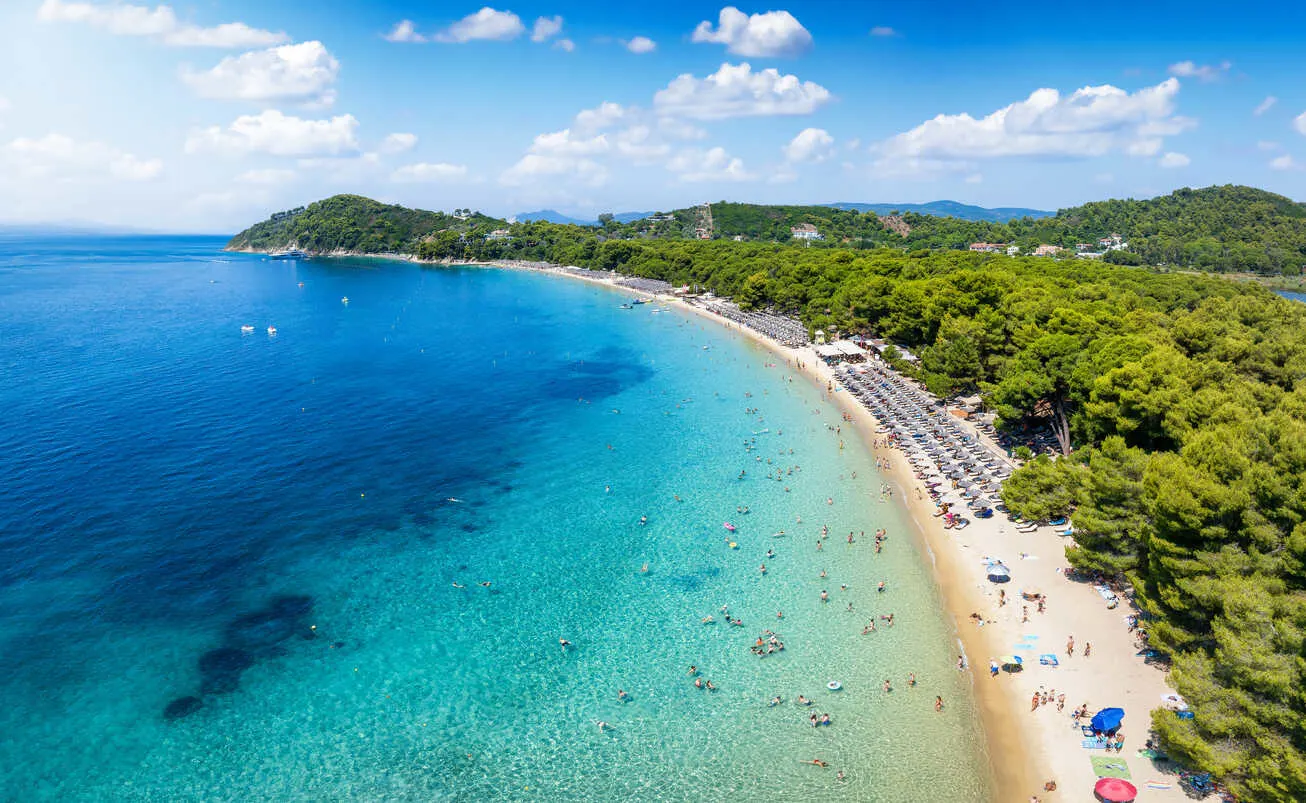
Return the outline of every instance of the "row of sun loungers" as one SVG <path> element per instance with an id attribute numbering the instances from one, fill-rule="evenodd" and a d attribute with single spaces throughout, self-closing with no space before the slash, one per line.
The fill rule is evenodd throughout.
<path id="1" fill-rule="evenodd" d="M 745 312 L 733 303 L 720 300 L 705 303 L 705 308 L 727 319 L 752 329 L 788 347 L 799 347 L 807 345 L 809 341 L 807 328 L 799 321 L 789 317 L 765 312 Z"/>
<path id="2" fill-rule="evenodd" d="M 1011 467 L 973 434 L 964 430 L 933 397 L 908 382 L 892 370 L 875 363 L 870 363 L 864 367 L 848 367 L 838 374 L 841 384 L 870 410 L 882 424 L 881 433 L 892 437 L 914 469 L 941 502 L 954 495 L 977 513 L 997 506 L 1002 481 L 1011 474 Z"/>

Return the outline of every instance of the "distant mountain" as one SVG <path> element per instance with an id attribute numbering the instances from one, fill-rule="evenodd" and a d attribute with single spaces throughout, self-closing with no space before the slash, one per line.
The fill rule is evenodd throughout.
<path id="1" fill-rule="evenodd" d="M 598 225 L 597 219 L 583 220 L 565 215 L 555 210 L 548 209 L 532 212 L 520 213 L 514 216 L 517 221 L 522 222 L 544 221 L 559 224 L 585 226 L 594 226 Z M 614 214 L 614 221 L 621 223 L 627 223 L 642 219 L 655 213 L 649 212 L 623 212 Z"/>
<path id="2" fill-rule="evenodd" d="M 132 227 L 77 222 L 57 223 L 8 223 L 0 222 L 0 235 L 13 236 L 119 236 L 160 234 L 157 231 Z"/>
<path id="3" fill-rule="evenodd" d="M 1026 217 L 1038 219 L 1053 216 L 1056 212 L 1026 208 L 987 208 L 946 200 L 918 204 L 860 203 L 835 203 L 826 205 L 834 208 L 862 212 L 872 211 L 879 215 L 886 215 L 896 210 L 902 213 L 914 213 L 939 217 L 952 217 L 964 220 L 1001 223 Z"/>
<path id="4" fill-rule="evenodd" d="M 545 209 L 532 212 L 518 213 L 514 217 L 517 222 L 526 222 L 543 221 L 552 223 L 568 225 L 589 226 L 597 225 L 597 220 L 584 220 L 573 218 L 551 209 Z"/>

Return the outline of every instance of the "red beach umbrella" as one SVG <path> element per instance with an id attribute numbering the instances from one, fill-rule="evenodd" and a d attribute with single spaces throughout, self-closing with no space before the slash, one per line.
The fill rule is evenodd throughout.
<path id="1" fill-rule="evenodd" d="M 1108 803 L 1129 803 L 1135 800 L 1137 793 L 1136 787 L 1131 783 L 1122 779 L 1110 777 L 1102 778 L 1096 783 L 1094 791 L 1097 798 Z"/>

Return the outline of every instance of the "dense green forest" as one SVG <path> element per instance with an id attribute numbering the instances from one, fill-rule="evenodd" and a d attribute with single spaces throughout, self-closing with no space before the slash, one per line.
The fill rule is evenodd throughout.
<path id="1" fill-rule="evenodd" d="M 798 314 L 810 327 L 881 334 L 920 354 L 919 377 L 940 394 L 979 390 L 1007 428 L 1051 424 L 1060 432 L 1068 457 L 1035 460 L 1013 476 L 1003 494 L 1012 510 L 1034 518 L 1073 512 L 1078 546 L 1067 553 L 1074 566 L 1129 580 L 1155 647 L 1171 664 L 1171 680 L 1196 715 L 1189 721 L 1159 709 L 1152 720 L 1170 754 L 1215 774 L 1244 799 L 1277 803 L 1306 800 L 1306 308 L 1253 285 L 1202 274 L 1165 273 L 1089 260 L 1055 260 L 881 247 L 801 247 L 771 243 L 622 235 L 623 225 L 608 220 L 602 228 L 535 223 L 512 225 L 510 239 L 486 240 L 485 229 L 503 224 L 477 218 L 421 234 L 428 220 L 442 226 L 445 217 L 396 212 L 412 223 L 383 225 L 384 206 L 330 214 L 313 206 L 232 242 L 283 245 L 283 233 L 304 243 L 413 243 L 412 252 L 431 259 L 527 259 L 616 271 L 706 288 L 750 306 Z M 1079 219 L 1061 221 L 1085 240 L 1090 227 L 1120 231 L 1123 221 L 1157 226 L 1155 238 L 1182 237 L 1199 230 L 1230 237 L 1248 234 L 1236 218 L 1261 219 L 1267 231 L 1294 231 L 1295 207 L 1257 209 L 1255 199 L 1222 217 L 1188 217 L 1196 200 L 1181 193 L 1139 211 L 1126 201 L 1087 206 Z M 1241 190 L 1222 188 L 1189 195 L 1233 200 Z M 698 219 L 687 215 L 658 225 L 690 227 Z"/>
<path id="2" fill-rule="evenodd" d="M 1061 210 L 1053 217 L 1016 219 L 1003 223 L 909 213 L 885 216 L 825 206 L 770 206 L 722 202 L 623 223 L 604 215 L 599 226 L 575 228 L 602 240 L 743 240 L 747 242 L 792 243 L 791 229 L 804 223 L 816 226 L 823 237 L 808 247 L 830 249 L 966 250 L 974 241 L 1015 245 L 1026 255 L 1042 244 L 1066 247 L 1072 254 L 1079 243 L 1097 246 L 1099 239 L 1118 233 L 1128 246 L 1105 254 L 1106 262 L 1223 272 L 1300 275 L 1306 263 L 1306 205 L 1260 190 L 1235 185 L 1194 190 L 1185 189 L 1150 200 L 1109 200 Z M 308 251 L 416 252 L 425 239 L 483 239 L 491 230 L 508 228 L 515 239 L 535 243 L 556 238 L 542 222 L 513 224 L 480 215 L 454 216 L 390 206 L 356 196 L 339 196 L 280 214 L 234 237 L 230 247 L 263 250 L 295 245 Z M 501 240 L 490 250 L 464 241 L 459 249 L 447 244 L 427 254 L 447 257 L 496 258 L 518 249 Z"/>

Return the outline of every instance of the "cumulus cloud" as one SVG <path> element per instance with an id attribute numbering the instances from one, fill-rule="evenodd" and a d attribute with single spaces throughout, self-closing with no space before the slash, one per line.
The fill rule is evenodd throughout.
<path id="1" fill-rule="evenodd" d="M 45 22 L 66 22 L 87 24 L 117 35 L 151 37 L 173 46 L 216 47 L 220 48 L 263 47 L 288 41 L 289 37 L 283 32 L 274 32 L 253 28 L 241 22 L 226 23 L 210 27 L 203 27 L 179 21 L 171 7 L 164 5 L 152 7 L 117 3 L 106 5 L 58 0 L 44 0 L 37 13 L 38 20 Z"/>
<path id="2" fill-rule="evenodd" d="M 273 185 L 284 184 L 296 178 L 296 172 L 289 169 L 268 168 L 245 171 L 235 178 L 236 183 L 259 185 Z"/>
<path id="3" fill-rule="evenodd" d="M 1166 168 L 1179 168 L 1189 166 L 1191 159 L 1184 154 L 1175 152 L 1167 152 L 1159 161 L 1159 166 Z"/>
<path id="4" fill-rule="evenodd" d="M 547 41 L 561 32 L 563 25 L 563 17 L 559 16 L 551 17 L 538 17 L 534 24 L 531 35 L 531 41 L 538 43 Z"/>
<path id="5" fill-rule="evenodd" d="M 875 26 L 870 31 L 870 36 L 881 37 L 893 37 L 898 35 L 898 33 L 894 28 L 887 26 Z"/>
<path id="6" fill-rule="evenodd" d="M 499 11 L 487 6 L 453 24 L 433 37 L 435 41 L 446 43 L 464 43 L 477 40 L 504 41 L 518 38 L 526 29 L 518 15 L 508 11 Z"/>
<path id="7" fill-rule="evenodd" d="M 443 163 L 430 163 L 422 162 L 403 166 L 395 170 L 391 175 L 391 180 L 398 183 L 436 183 L 460 180 L 466 177 L 467 171 L 466 166 Z"/>
<path id="8" fill-rule="evenodd" d="M 320 41 L 309 41 L 225 58 L 210 70 L 198 72 L 187 67 L 182 69 L 181 78 L 200 96 L 208 98 L 262 102 L 288 101 L 327 106 L 335 100 L 334 84 L 340 65 Z"/>
<path id="9" fill-rule="evenodd" d="M 1296 163 L 1292 156 L 1285 154 L 1275 158 L 1269 162 L 1269 166 L 1275 170 L 1286 171 L 1299 169 L 1300 165 Z"/>
<path id="10" fill-rule="evenodd" d="M 1192 127 L 1194 121 L 1174 115 L 1174 102 L 1180 83 L 1172 77 L 1159 85 L 1130 92 L 1108 85 L 1082 88 L 1065 97 L 1050 87 L 1036 90 L 1028 97 L 977 120 L 968 114 L 940 115 L 879 145 L 879 150 L 885 157 L 914 157 L 929 165 L 930 160 L 960 160 L 1010 156 L 1098 156 L 1115 150 L 1134 155 L 1153 155 L 1161 149 L 1164 137 Z"/>
<path id="11" fill-rule="evenodd" d="M 654 51 L 657 46 L 655 41 L 645 36 L 636 36 L 622 43 L 630 53 L 640 54 L 646 54 Z"/>
<path id="12" fill-rule="evenodd" d="M 1215 81 L 1224 75 L 1232 66 L 1231 62 L 1226 60 L 1217 65 L 1199 65 L 1191 60 L 1187 60 L 1170 65 L 1168 69 L 1171 76 L 1196 78 L 1202 81 Z"/>
<path id="13" fill-rule="evenodd" d="M 709 132 L 685 121 L 669 117 L 663 117 L 658 119 L 658 129 L 668 137 L 681 140 L 699 140 L 707 138 Z"/>
<path id="14" fill-rule="evenodd" d="M 405 19 L 396 24 L 394 28 L 387 34 L 385 34 L 383 38 L 390 42 L 397 43 L 422 43 L 428 41 L 427 37 L 417 32 L 414 23 L 410 20 Z"/>
<path id="15" fill-rule="evenodd" d="M 618 133 L 616 137 L 616 150 L 618 154 L 637 163 L 645 164 L 654 162 L 666 157 L 670 152 L 670 146 L 656 140 L 653 130 L 648 125 L 635 125 Z"/>
<path id="16" fill-rule="evenodd" d="M 554 43 L 553 47 L 568 53 L 574 52 L 576 46 L 573 40 L 566 38 L 561 38 Z"/>
<path id="17" fill-rule="evenodd" d="M 1270 95 L 1265 98 L 1253 111 L 1254 116 L 1260 116 L 1267 111 L 1277 103 L 1277 97 Z"/>
<path id="18" fill-rule="evenodd" d="M 715 73 L 701 79 L 687 73 L 677 77 L 665 88 L 657 92 L 654 98 L 654 107 L 660 114 L 704 120 L 738 117 L 809 114 L 828 101 L 832 95 L 825 88 L 810 81 L 804 82 L 793 75 L 783 75 L 773 68 L 753 72 L 748 62 L 735 65 L 726 63 Z"/>
<path id="19" fill-rule="evenodd" d="M 710 22 L 704 20 L 694 30 L 690 41 L 696 43 L 724 44 L 730 53 L 746 57 L 794 57 L 806 52 L 812 48 L 812 35 L 787 11 L 770 11 L 749 16 L 733 6 L 727 6 L 720 11 L 718 25 L 714 28 Z"/>
<path id="20" fill-rule="evenodd" d="M 163 172 L 162 160 L 141 158 L 104 143 L 89 141 L 78 141 L 59 133 L 51 133 L 39 139 L 19 138 L 12 141 L 5 147 L 6 154 L 16 170 L 31 177 L 58 180 L 77 180 L 95 178 L 112 178 L 127 181 L 144 181 L 156 178 Z"/>
<path id="21" fill-rule="evenodd" d="M 1306 112 L 1304 112 L 1296 117 L 1295 117 L 1292 124 L 1295 130 L 1304 135 L 1306 135 Z"/>
<path id="22" fill-rule="evenodd" d="M 565 155 L 529 153 L 501 175 L 499 181 L 505 186 L 515 187 L 532 183 L 539 179 L 564 177 L 591 186 L 599 186 L 606 182 L 608 175 L 606 168 L 591 159 Z"/>
<path id="23" fill-rule="evenodd" d="M 416 145 L 418 138 L 415 134 L 398 132 L 387 135 L 382 142 L 380 149 L 382 153 L 389 154 L 396 154 L 405 152 L 412 149 Z"/>
<path id="24" fill-rule="evenodd" d="M 610 145 L 604 133 L 588 138 L 574 136 L 570 128 L 559 131 L 537 135 L 530 148 L 530 153 L 578 156 L 587 156 L 608 152 Z"/>
<path id="25" fill-rule="evenodd" d="M 594 109 L 583 110 L 576 115 L 574 128 L 582 132 L 600 131 L 613 126 L 625 119 L 627 112 L 626 108 L 619 104 L 611 102 L 604 102 Z"/>
<path id="26" fill-rule="evenodd" d="M 787 160 L 794 163 L 815 162 L 823 161 L 834 154 L 834 138 L 823 129 L 809 127 L 802 131 L 788 144 L 783 149 Z"/>
<path id="27" fill-rule="evenodd" d="M 322 120 L 303 119 L 286 115 L 276 110 L 267 110 L 257 115 L 240 116 L 226 128 L 215 126 L 192 131 L 185 144 L 185 151 L 190 154 L 209 152 L 232 154 L 262 153 L 280 156 L 336 156 L 358 152 L 356 135 L 358 122 L 352 115 L 346 114 Z"/>
<path id="28" fill-rule="evenodd" d="M 732 157 L 721 147 L 715 147 L 708 150 L 686 149 L 674 156 L 666 165 L 668 170 L 677 174 L 680 181 L 688 183 L 715 182 L 729 181 L 738 182 L 754 180 L 755 176 L 747 172 L 741 159 Z"/>

